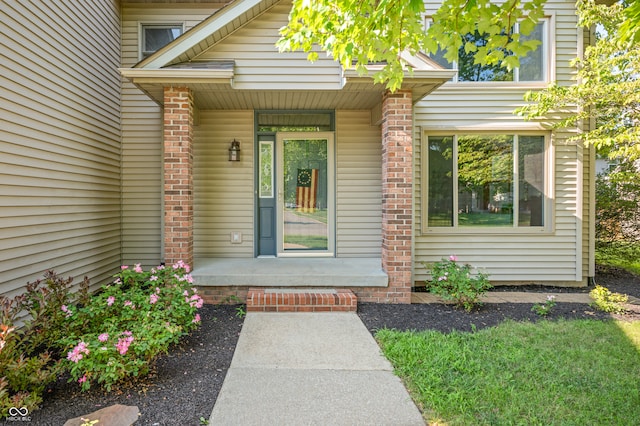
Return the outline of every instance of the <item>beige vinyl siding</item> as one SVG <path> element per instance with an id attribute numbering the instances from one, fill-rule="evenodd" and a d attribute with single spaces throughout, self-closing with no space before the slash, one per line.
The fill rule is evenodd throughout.
<path id="1" fill-rule="evenodd" d="M 381 253 L 381 240 L 382 214 L 381 192 L 382 148 L 380 126 L 371 126 L 371 111 L 336 111 L 336 150 L 337 154 L 336 181 L 336 245 L 338 257 L 379 257 Z"/>
<path id="2" fill-rule="evenodd" d="M 290 5 L 279 4 L 237 31 L 198 58 L 198 60 L 235 60 L 234 89 L 286 90 L 336 90 L 341 88 L 341 73 L 339 65 L 324 53 L 320 53 L 318 60 L 312 64 L 307 59 L 307 54 L 303 52 L 293 52 L 279 53 L 275 45 L 279 37 L 278 30 L 287 24 Z"/>
<path id="3" fill-rule="evenodd" d="M 145 94 L 127 80 L 123 78 L 122 99 L 122 212 L 123 222 L 122 251 L 123 263 L 131 264 L 140 262 L 145 266 L 155 266 L 163 261 L 162 246 L 162 236 L 163 200 L 162 193 L 163 165 L 162 112 L 160 107 Z M 123 6 L 122 37 L 122 67 L 130 67 L 139 61 L 139 45 L 140 23 L 183 23 L 186 31 L 214 12 L 217 4 L 196 7 L 192 5 L 159 5 L 125 4 Z"/>
<path id="4" fill-rule="evenodd" d="M 477 84 L 469 83 L 448 83 L 417 104 L 414 111 L 415 199 L 414 280 L 421 281 L 427 277 L 423 262 L 435 262 L 454 253 L 463 261 L 486 270 L 493 281 L 512 282 L 548 282 L 575 284 L 582 281 L 588 270 L 588 219 L 586 204 L 589 197 L 583 171 L 589 171 L 589 152 L 565 140 L 575 133 L 546 131 L 540 123 L 525 121 L 513 114 L 513 110 L 523 103 L 523 94 L 534 86 Z M 510 133 L 536 129 L 550 136 L 552 144 L 552 175 L 555 179 L 552 192 L 553 223 L 549 231 L 516 234 L 466 233 L 456 230 L 449 233 L 429 232 L 423 222 L 426 190 L 423 186 L 422 153 L 423 135 L 432 132 L 446 132 L 462 134 L 474 131 L 490 131 Z M 550 0 L 546 7 L 552 28 L 551 46 L 555 46 L 556 77 L 561 84 L 571 84 L 574 71 L 568 63 L 578 55 L 575 4 L 569 1 Z"/>
<path id="5" fill-rule="evenodd" d="M 201 111 L 199 115 L 199 124 L 194 128 L 194 258 L 208 257 L 223 258 L 254 257 L 254 194 L 253 145 L 254 135 L 253 128 L 254 116 L 253 111 Z M 239 141 L 241 149 L 239 162 L 228 162 L 228 150 L 231 142 L 234 138 Z M 231 244 L 230 235 L 232 231 L 242 232 L 242 244 Z"/>
<path id="6" fill-rule="evenodd" d="M 116 271 L 120 263 L 120 78 L 117 70 L 119 63 L 120 16 L 117 2 L 105 0 L 73 3 L 20 1 L 0 2 L 2 33 L 0 40 L 0 166 L 0 294 L 12 296 L 22 291 L 27 281 L 34 281 L 50 268 L 61 275 L 75 277 L 77 283 L 86 275 L 95 286 L 102 283 Z"/>

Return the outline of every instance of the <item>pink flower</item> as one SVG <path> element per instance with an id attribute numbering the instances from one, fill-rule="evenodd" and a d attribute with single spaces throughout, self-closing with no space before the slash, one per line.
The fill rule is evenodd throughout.
<path id="1" fill-rule="evenodd" d="M 127 330 L 122 333 L 122 334 L 126 336 L 132 336 L 132 332 Z"/>
<path id="2" fill-rule="evenodd" d="M 121 270 L 125 270 L 129 268 L 128 267 L 127 265 L 122 265 L 121 268 Z"/>
<path id="3" fill-rule="evenodd" d="M 191 307 L 201 308 L 203 305 L 203 300 L 199 295 L 195 294 L 190 298 L 189 302 Z"/>
<path id="4" fill-rule="evenodd" d="M 142 273 L 143 271 L 143 270 L 140 263 L 136 263 L 138 264 L 135 264 L 134 271 L 137 273 Z"/>
<path id="5" fill-rule="evenodd" d="M 65 305 L 62 305 L 61 308 L 62 311 L 66 313 L 66 317 L 70 317 L 72 315 L 72 311 L 68 309 L 69 308 Z"/>
<path id="6" fill-rule="evenodd" d="M 193 320 L 191 321 L 194 323 L 199 323 L 201 322 L 201 318 L 199 314 L 195 314 L 195 316 Z"/>
<path id="7" fill-rule="evenodd" d="M 113 304 L 115 301 L 115 297 L 113 296 L 109 296 L 107 299 L 107 305 L 109 306 L 113 305 Z"/>
<path id="8" fill-rule="evenodd" d="M 155 289 L 157 294 L 160 294 L 161 290 L 159 287 L 155 287 L 157 288 Z"/>
<path id="9" fill-rule="evenodd" d="M 86 346 L 86 342 L 80 341 L 77 346 L 73 348 L 73 350 L 68 352 L 67 359 L 74 362 L 78 362 L 83 358 L 83 354 L 89 354 L 89 350 Z"/>
<path id="10" fill-rule="evenodd" d="M 158 301 L 158 297 L 156 293 L 150 295 L 150 304 L 154 304 Z"/>
<path id="11" fill-rule="evenodd" d="M 101 342 L 106 342 L 108 340 L 109 336 L 107 333 L 103 333 L 98 336 L 98 340 Z"/>
<path id="12" fill-rule="evenodd" d="M 454 261 L 454 262 L 458 260 L 457 256 L 453 255 L 452 255 L 448 257 L 450 258 L 449 259 L 450 261 Z"/>
<path id="13" fill-rule="evenodd" d="M 113 283 L 117 285 L 123 284 L 122 283 L 122 282 L 120 278 L 117 278 Z"/>
<path id="14" fill-rule="evenodd" d="M 78 378 L 78 383 L 82 384 L 82 383 L 86 382 L 87 379 L 86 374 L 84 375 L 79 379 Z"/>
<path id="15" fill-rule="evenodd" d="M 74 349 L 73 351 L 68 352 L 67 359 L 68 359 L 73 362 L 77 363 L 78 362 L 83 358 L 83 355 Z"/>
<path id="16" fill-rule="evenodd" d="M 125 355 L 134 339 L 134 337 L 130 336 L 129 337 L 121 338 L 119 339 L 117 344 L 115 345 L 117 349 L 121 355 Z"/>
<path id="17" fill-rule="evenodd" d="M 173 269 L 175 269 L 184 268 L 187 273 L 191 272 L 190 271 L 190 266 L 182 261 L 184 260 L 180 260 L 173 265 Z"/>
<path id="18" fill-rule="evenodd" d="M 128 306 L 132 308 L 130 309 L 135 309 L 135 305 L 130 301 L 128 300 L 124 302 L 124 306 Z"/>
<path id="19" fill-rule="evenodd" d="M 152 282 L 159 280 L 157 279 L 159 278 L 155 275 L 150 275 L 152 276 L 148 279 Z"/>

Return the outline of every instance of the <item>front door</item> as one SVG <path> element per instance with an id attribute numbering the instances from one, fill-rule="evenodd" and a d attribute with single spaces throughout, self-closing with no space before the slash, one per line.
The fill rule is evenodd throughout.
<path id="1" fill-rule="evenodd" d="M 333 256 L 335 251 L 334 162 L 333 134 L 325 132 L 276 133 L 276 188 L 275 243 L 277 256 Z M 260 208 L 260 228 L 268 226 Z"/>

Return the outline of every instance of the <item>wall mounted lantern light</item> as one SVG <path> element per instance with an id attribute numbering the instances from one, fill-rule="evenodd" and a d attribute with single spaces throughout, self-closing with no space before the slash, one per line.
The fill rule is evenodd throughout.
<path id="1" fill-rule="evenodd" d="M 236 140 L 234 138 L 229 149 L 229 161 L 232 162 L 236 162 L 240 161 L 240 142 Z"/>

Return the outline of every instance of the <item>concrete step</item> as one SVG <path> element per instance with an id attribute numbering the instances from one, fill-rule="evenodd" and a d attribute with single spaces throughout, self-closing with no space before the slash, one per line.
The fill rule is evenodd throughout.
<path id="1" fill-rule="evenodd" d="M 357 298 L 351 290 L 347 289 L 320 289 L 306 288 L 302 289 L 290 288 L 263 288 L 253 287 L 248 290 L 246 305 L 247 312 L 356 312 L 357 308 Z"/>

